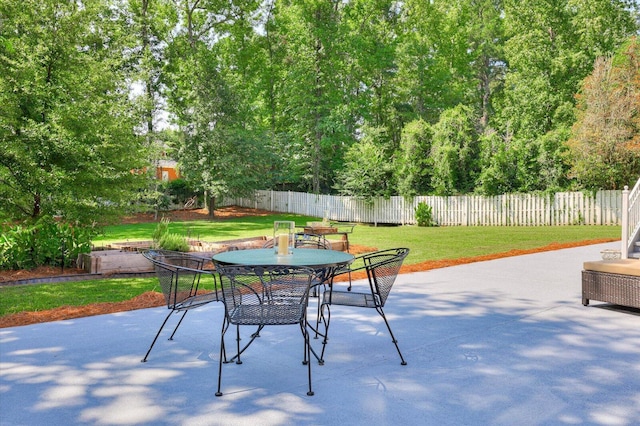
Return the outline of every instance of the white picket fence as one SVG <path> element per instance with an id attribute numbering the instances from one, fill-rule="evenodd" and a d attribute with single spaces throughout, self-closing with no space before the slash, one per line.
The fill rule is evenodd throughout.
<path id="1" fill-rule="evenodd" d="M 284 213 L 298 214 L 338 221 L 379 224 L 416 224 L 415 209 L 419 202 L 423 202 L 432 207 L 433 218 L 439 226 L 531 226 L 554 225 L 620 225 L 622 213 L 622 191 L 598 191 L 595 195 L 579 192 L 564 192 L 551 195 L 509 194 L 494 196 L 417 196 L 410 200 L 401 197 L 379 198 L 372 205 L 354 197 L 263 190 L 256 192 L 253 198 L 227 198 L 222 201 L 221 206 L 235 205 Z"/>

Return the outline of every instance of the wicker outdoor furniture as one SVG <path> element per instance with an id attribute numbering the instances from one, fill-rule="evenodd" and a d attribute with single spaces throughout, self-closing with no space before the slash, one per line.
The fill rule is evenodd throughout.
<path id="1" fill-rule="evenodd" d="M 640 308 L 640 260 L 634 259 L 620 259 L 618 260 L 609 260 L 585 262 L 582 274 L 582 304 L 586 306 L 590 303 L 590 299 L 635 308 Z"/>
<path id="2" fill-rule="evenodd" d="M 159 329 L 142 361 L 145 362 L 165 325 L 172 314 L 182 312 L 180 319 L 169 338 L 173 341 L 173 337 L 185 316 L 189 310 L 200 307 L 214 301 L 218 301 L 216 276 L 213 271 L 203 270 L 205 259 L 185 253 L 163 250 L 149 250 L 142 254 L 153 264 L 161 289 L 166 301 L 169 312 Z M 210 275 L 214 281 L 214 291 L 205 292 L 199 291 L 201 275 Z"/>

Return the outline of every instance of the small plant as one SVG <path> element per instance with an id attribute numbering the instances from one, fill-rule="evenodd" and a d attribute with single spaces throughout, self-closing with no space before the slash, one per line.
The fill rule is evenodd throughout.
<path id="1" fill-rule="evenodd" d="M 157 225 L 152 235 L 153 240 L 157 245 L 164 235 L 168 233 L 170 220 L 167 218 L 163 217 L 159 223 Z"/>
<path id="2" fill-rule="evenodd" d="M 182 252 L 189 252 L 190 248 L 186 238 L 181 235 L 174 233 L 170 233 L 168 232 L 162 236 L 158 243 L 159 247 L 165 250 L 177 251 Z"/>
<path id="3" fill-rule="evenodd" d="M 432 207 L 424 202 L 420 202 L 415 209 L 415 216 L 418 226 L 425 227 L 436 226 L 436 225 L 433 219 Z"/>
<path id="4" fill-rule="evenodd" d="M 169 232 L 169 226 L 170 220 L 166 218 L 162 218 L 160 222 L 157 225 L 152 235 L 154 243 L 154 247 L 174 251 L 186 252 L 190 251 L 190 248 L 186 238 L 179 234 Z"/>

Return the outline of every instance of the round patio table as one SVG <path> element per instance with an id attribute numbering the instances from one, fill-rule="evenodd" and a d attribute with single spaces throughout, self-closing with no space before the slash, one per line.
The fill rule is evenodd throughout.
<path id="1" fill-rule="evenodd" d="M 220 263 L 227 264 L 258 266 L 272 265 L 303 266 L 309 267 L 316 270 L 330 268 L 331 269 L 349 264 L 354 260 L 354 256 L 348 253 L 334 250 L 316 249 L 307 248 L 301 249 L 293 249 L 292 255 L 277 255 L 272 247 L 264 249 L 258 249 L 238 250 L 219 253 L 213 256 L 213 260 Z"/>
<path id="2" fill-rule="evenodd" d="M 316 271 L 317 279 L 312 282 L 314 296 L 319 296 L 317 289 L 319 285 L 326 284 L 331 285 L 336 270 L 354 261 L 354 256 L 344 252 L 333 250 L 306 248 L 294 249 L 290 255 L 277 255 L 273 247 L 272 248 L 258 249 L 237 250 L 219 253 L 213 256 L 214 262 L 230 265 L 261 266 L 277 265 L 292 266 L 303 266 L 308 267 Z M 325 328 L 324 332 L 319 331 L 321 302 L 318 306 L 316 325 L 306 324 L 315 332 L 315 337 L 322 336 L 326 339 L 327 324 L 324 324 Z M 323 365 L 322 355 L 318 355 L 314 349 L 310 349 L 316 359 Z"/>

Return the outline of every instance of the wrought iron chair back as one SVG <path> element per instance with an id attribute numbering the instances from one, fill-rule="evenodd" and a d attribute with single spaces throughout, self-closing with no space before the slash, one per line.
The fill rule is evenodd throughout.
<path id="1" fill-rule="evenodd" d="M 331 249 L 331 245 L 327 239 L 322 235 L 316 234 L 300 233 L 296 233 L 294 241 L 294 248 L 304 248 L 327 249 Z M 274 248 L 274 242 L 272 238 L 264 242 L 263 248 Z"/>
<path id="2" fill-rule="evenodd" d="M 221 335 L 218 388 L 215 396 L 221 396 L 222 362 L 228 363 L 235 360 L 236 364 L 242 364 L 241 355 L 258 336 L 263 327 L 274 325 L 299 325 L 304 339 L 304 355 L 303 364 L 308 365 L 308 395 L 313 395 L 311 384 L 311 370 L 309 336 L 307 318 L 307 308 L 311 284 L 316 274 L 314 270 L 304 267 L 295 267 L 280 265 L 264 266 L 227 265 L 215 263 L 216 270 L 220 276 L 222 289 L 221 293 L 225 309 L 225 315 Z M 226 360 L 225 334 L 231 324 L 236 326 L 237 351 L 235 357 Z M 240 326 L 257 326 L 257 331 L 252 334 L 248 342 L 241 349 Z"/>
<path id="3" fill-rule="evenodd" d="M 380 306 L 384 306 L 394 284 L 402 264 L 409 251 L 408 249 L 392 249 L 394 250 L 371 253 L 363 256 L 366 268 L 368 279 L 371 286 L 372 293 L 375 297 L 376 303 Z"/>
<path id="4" fill-rule="evenodd" d="M 297 233 L 295 237 L 294 246 L 297 248 L 304 248 L 327 249 L 331 249 L 331 245 L 324 235 L 317 234 L 301 233 Z"/>
<path id="5" fill-rule="evenodd" d="M 356 258 L 360 266 L 344 269 L 336 274 L 349 274 L 350 284 L 348 290 L 338 290 L 332 285 L 324 292 L 320 306 L 320 312 L 317 326 L 322 321 L 325 326 L 325 330 L 321 360 L 324 354 L 330 322 L 331 307 L 336 305 L 369 308 L 374 308 L 383 318 L 401 360 L 402 366 L 406 364 L 390 326 L 383 309 L 400 270 L 401 266 L 409 252 L 408 248 L 396 248 L 369 253 Z M 351 291 L 351 273 L 362 269 L 366 270 L 369 287 L 369 291 Z"/>
<path id="6" fill-rule="evenodd" d="M 184 312 L 169 338 L 171 341 L 188 310 L 200 307 L 213 301 L 218 301 L 218 283 L 214 272 L 202 269 L 206 260 L 186 253 L 163 250 L 149 250 L 142 253 L 153 265 L 169 312 L 157 333 L 142 361 L 145 362 L 172 313 Z M 200 292 L 200 284 L 202 275 L 210 275 L 214 282 L 214 291 Z"/>

